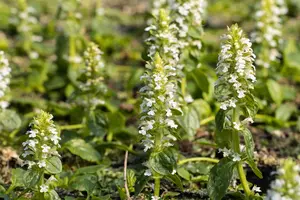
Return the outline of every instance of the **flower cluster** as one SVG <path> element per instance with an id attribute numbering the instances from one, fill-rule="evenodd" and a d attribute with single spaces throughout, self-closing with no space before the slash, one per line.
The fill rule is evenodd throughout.
<path id="1" fill-rule="evenodd" d="M 154 141 L 158 139 L 159 141 L 157 148 L 164 147 L 172 146 L 171 140 L 177 140 L 172 134 L 173 130 L 177 129 L 178 126 L 174 120 L 174 116 L 173 111 L 175 110 L 180 111 L 180 107 L 177 101 L 176 86 L 176 80 L 172 80 L 172 76 L 174 76 L 174 73 L 170 66 L 166 65 L 161 58 L 157 52 L 151 62 L 146 65 L 147 71 L 141 78 L 145 83 L 145 86 L 140 90 L 142 97 L 143 101 L 141 105 L 141 124 L 139 129 L 139 133 L 145 136 L 143 143 L 145 147 L 145 151 L 149 150 L 155 146 Z"/>
<path id="2" fill-rule="evenodd" d="M 300 199 L 300 165 L 293 162 L 293 161 L 289 159 L 285 161 L 284 161 L 283 165 L 277 172 L 278 176 L 277 179 L 272 182 L 270 190 L 267 191 L 267 200 L 295 200 Z"/>
<path id="3" fill-rule="evenodd" d="M 84 58 L 86 66 L 86 67 L 83 72 L 83 73 L 86 77 L 86 80 L 85 87 L 90 88 L 90 87 L 94 87 L 102 83 L 104 79 L 104 63 L 101 58 L 101 56 L 103 53 L 98 47 L 95 43 L 91 42 L 88 47 L 84 53 Z"/>
<path id="4" fill-rule="evenodd" d="M 32 26 L 38 23 L 38 21 L 36 17 L 33 15 L 37 12 L 36 11 L 33 7 L 28 7 L 26 3 L 26 1 L 19 1 L 19 3 L 18 8 L 12 8 L 11 10 L 12 16 L 10 19 L 10 23 L 13 25 L 17 27 L 18 32 L 23 33 L 27 33 L 32 31 Z"/>
<path id="5" fill-rule="evenodd" d="M 162 58 L 168 70 L 175 74 L 179 74 L 184 66 L 178 64 L 180 57 L 180 49 L 183 48 L 182 43 L 177 39 L 176 35 L 178 31 L 176 24 L 170 24 L 170 19 L 166 10 L 160 9 L 159 15 L 157 17 L 154 23 L 146 28 L 145 30 L 150 32 L 150 37 L 145 41 L 150 45 L 148 55 L 151 58 L 153 58 L 155 53 L 158 52 Z"/>
<path id="6" fill-rule="evenodd" d="M 176 0 L 174 7 L 176 13 L 175 20 L 178 26 L 179 30 L 179 37 L 185 42 L 184 44 L 188 45 L 195 46 L 199 49 L 201 49 L 202 45 L 200 40 L 189 37 L 188 32 L 190 28 L 195 27 L 202 32 L 202 24 L 203 18 L 207 4 L 206 0 L 186 0 L 184 1 L 180 0 Z"/>
<path id="7" fill-rule="evenodd" d="M 224 148 L 220 148 L 219 151 L 221 153 L 223 153 L 223 157 L 230 157 L 233 161 L 237 162 L 241 160 L 241 158 L 240 154 L 237 153 L 230 149 L 227 149 L 225 146 Z"/>
<path id="8" fill-rule="evenodd" d="M 28 168 L 32 168 L 34 166 L 38 166 L 38 168 L 46 168 L 46 162 L 47 158 L 54 156 L 59 156 L 59 155 L 56 149 L 61 146 L 59 144 L 60 139 L 61 139 L 52 119 L 53 117 L 51 114 L 41 111 L 34 119 L 30 125 L 31 129 L 26 133 L 28 136 L 28 140 L 22 143 L 24 148 L 24 152 L 21 156 L 26 160 L 25 162 L 28 166 Z"/>
<path id="9" fill-rule="evenodd" d="M 261 45 L 261 49 L 258 55 L 259 56 L 256 62 L 257 65 L 262 66 L 269 69 L 271 62 L 276 61 L 280 54 L 278 50 L 279 45 L 282 43 L 282 16 L 287 13 L 287 8 L 284 0 L 261 0 L 260 10 L 257 11 L 255 15 L 258 21 L 257 26 L 257 31 L 252 34 L 252 38 L 256 43 Z"/>
<path id="10" fill-rule="evenodd" d="M 229 34 L 222 36 L 222 40 L 221 51 L 219 55 L 219 60 L 217 66 L 217 70 L 218 80 L 215 85 L 217 99 L 221 104 L 221 109 L 226 110 L 231 108 L 235 108 L 237 104 L 242 103 L 244 98 L 249 94 L 251 89 L 253 89 L 253 84 L 256 80 L 255 73 L 255 67 L 253 63 L 255 56 L 251 47 L 251 43 L 249 39 L 244 36 L 243 31 L 236 25 L 234 25 L 228 28 Z"/>
<path id="11" fill-rule="evenodd" d="M 10 76 L 11 68 L 9 67 L 9 63 L 7 58 L 5 56 L 3 51 L 0 51 L 0 109 L 4 109 L 8 107 L 9 103 L 8 102 L 5 98 L 5 96 L 9 87 L 10 80 Z"/>

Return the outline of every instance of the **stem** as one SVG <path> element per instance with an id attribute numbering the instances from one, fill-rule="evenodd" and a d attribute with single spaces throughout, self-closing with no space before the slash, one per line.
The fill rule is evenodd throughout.
<path id="1" fill-rule="evenodd" d="M 182 165 L 188 162 L 194 162 L 198 161 L 202 162 L 200 161 L 207 162 L 217 163 L 220 161 L 217 159 L 212 158 L 200 157 L 195 157 L 193 158 L 189 158 L 181 160 L 178 162 L 178 165 Z"/>
<path id="2" fill-rule="evenodd" d="M 249 189 L 248 181 L 247 181 L 245 173 L 243 169 L 242 163 L 243 162 L 239 161 L 236 166 L 237 168 L 240 179 L 242 185 L 247 198 L 247 200 L 251 193 L 250 187 Z M 240 154 L 240 143 L 239 132 L 234 130 L 232 138 L 233 142 L 233 148 L 236 153 Z M 233 111 L 232 118 L 233 122 L 239 122 L 238 108 L 235 108 Z"/>
<path id="3" fill-rule="evenodd" d="M 126 193 L 127 199 L 127 200 L 131 200 L 130 193 L 128 188 L 127 179 L 127 165 L 128 155 L 128 151 L 125 152 L 124 167 L 124 185 Z"/>
<path id="4" fill-rule="evenodd" d="M 183 98 L 185 98 L 186 92 L 186 77 L 183 77 L 181 81 L 181 90 Z"/>
<path id="5" fill-rule="evenodd" d="M 207 118 L 206 118 L 202 120 L 201 119 L 200 125 L 204 125 L 209 123 L 210 122 L 215 120 L 215 116 L 211 116 Z"/>
<path id="6" fill-rule="evenodd" d="M 155 182 L 154 185 L 154 195 L 155 197 L 159 197 L 160 193 L 160 178 L 158 177 L 154 177 Z"/>
<path id="7" fill-rule="evenodd" d="M 62 130 L 68 130 L 79 129 L 84 128 L 84 125 L 82 124 L 76 124 L 72 125 L 67 125 L 59 126 L 59 129 Z"/>

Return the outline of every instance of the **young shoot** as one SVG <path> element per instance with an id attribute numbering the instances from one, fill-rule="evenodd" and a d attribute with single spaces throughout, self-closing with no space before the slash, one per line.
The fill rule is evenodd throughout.
<path id="1" fill-rule="evenodd" d="M 251 42 L 236 24 L 228 28 L 228 34 L 222 35 L 221 51 L 219 55 L 219 61 L 217 65 L 217 71 L 218 79 L 215 85 L 215 93 L 217 100 L 221 103 L 220 110 L 216 117 L 216 139 L 218 146 L 224 157 L 211 171 L 208 186 L 210 197 L 213 199 L 220 199 L 224 196 L 232 178 L 233 170 L 237 169 L 240 180 L 245 194 L 247 198 L 254 193 L 249 188 L 249 187 L 243 167 L 243 163 L 248 163 L 257 176 L 261 177 L 261 172 L 258 170 L 254 161 L 254 144 L 251 133 L 247 128 L 248 123 L 253 123 L 253 118 L 256 112 L 256 103 L 252 94 L 253 84 L 256 80 L 255 73 L 255 68 L 253 64 L 255 56 L 251 47 Z M 241 148 L 240 136 L 244 136 L 245 147 Z M 229 172 L 225 175 L 221 174 L 223 169 Z M 223 178 L 221 186 L 218 181 Z"/>

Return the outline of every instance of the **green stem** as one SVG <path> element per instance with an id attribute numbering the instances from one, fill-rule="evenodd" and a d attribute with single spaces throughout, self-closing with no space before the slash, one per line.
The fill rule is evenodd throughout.
<path id="1" fill-rule="evenodd" d="M 217 163 L 220 161 L 217 159 L 212 158 L 200 157 L 196 157 L 192 158 L 189 158 L 181 160 L 178 162 L 178 165 L 182 165 L 189 162 L 198 162 L 196 161 L 203 162 L 208 162 Z"/>
<path id="2" fill-rule="evenodd" d="M 247 181 L 245 173 L 243 169 L 242 163 L 241 161 L 237 163 L 237 168 L 241 183 L 243 187 L 245 193 L 248 199 L 249 195 L 250 197 L 251 191 L 249 187 L 248 182 L 249 181 Z M 233 148 L 236 153 L 240 154 L 240 143 L 239 132 L 234 130 L 232 138 L 233 142 Z M 239 119 L 238 108 L 235 108 L 233 111 L 232 118 L 233 122 L 239 122 Z"/>
<path id="3" fill-rule="evenodd" d="M 59 129 L 62 130 L 68 130 L 79 129 L 84 128 L 84 125 L 82 124 L 76 124 L 72 125 L 67 125 L 59 126 Z"/>
<path id="4" fill-rule="evenodd" d="M 215 116 L 211 116 L 209 117 L 204 119 L 200 121 L 200 124 L 201 126 L 209 123 L 210 122 L 215 120 Z"/>
<path id="5" fill-rule="evenodd" d="M 181 90 L 183 98 L 185 98 L 186 92 L 186 77 L 183 77 L 181 81 Z"/>
<path id="6" fill-rule="evenodd" d="M 155 182 L 154 185 L 154 195 L 155 197 L 159 197 L 160 195 L 160 178 L 158 177 L 154 177 Z"/>

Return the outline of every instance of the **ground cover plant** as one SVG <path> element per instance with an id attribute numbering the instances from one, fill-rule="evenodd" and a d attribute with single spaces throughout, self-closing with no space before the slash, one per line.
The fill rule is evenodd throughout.
<path id="1" fill-rule="evenodd" d="M 0 0 L 0 198 L 7 200 L 24 200 L 28 199 L 43 200 L 79 200 L 83 199 L 98 200 L 183 200 L 187 199 L 238 200 L 300 200 L 300 186 L 300 56 L 300 3 L 296 0 L 246 0 L 242 1 L 192 0 L 63 0 L 45 1 L 41 0 Z"/>

